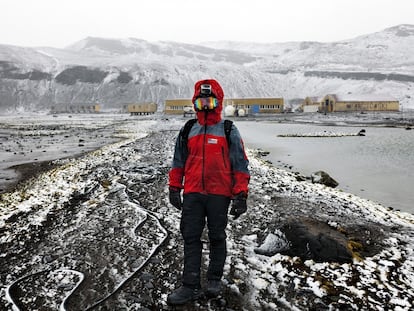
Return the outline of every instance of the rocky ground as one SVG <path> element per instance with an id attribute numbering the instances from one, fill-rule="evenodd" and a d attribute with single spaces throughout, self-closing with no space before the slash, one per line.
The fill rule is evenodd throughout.
<path id="1" fill-rule="evenodd" d="M 182 243 L 179 231 L 180 214 L 167 201 L 167 175 L 172 155 L 173 142 L 177 133 L 177 124 L 164 121 L 163 125 L 152 121 L 140 129 L 150 134 L 144 137 L 135 133 L 124 140 L 78 158 L 54 161 L 50 169 L 22 182 L 15 190 L 0 196 L 0 256 L 2 260 L 0 267 L 0 309 L 39 310 L 154 310 L 167 310 L 166 297 L 179 283 L 182 266 Z M 299 175 L 279 170 L 266 163 L 256 151 L 249 151 L 252 178 L 248 213 L 235 221 L 230 220 L 228 228 L 228 259 L 226 263 L 223 294 L 217 299 L 204 299 L 175 309 L 184 310 L 410 310 L 414 299 L 413 272 L 414 216 L 394 212 L 357 197 L 305 181 Z M 205 269 L 208 255 L 208 238 L 204 239 Z M 326 254 L 323 249 L 335 250 Z M 134 122 L 131 127 L 141 127 Z"/>

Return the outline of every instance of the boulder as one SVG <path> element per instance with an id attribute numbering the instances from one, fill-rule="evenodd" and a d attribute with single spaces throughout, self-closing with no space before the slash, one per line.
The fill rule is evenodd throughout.
<path id="1" fill-rule="evenodd" d="M 330 226 L 324 222 L 309 218 L 304 217 L 299 219 L 291 219 L 279 229 L 275 230 L 274 233 L 269 233 L 263 241 L 260 246 L 254 249 L 255 253 L 262 255 L 271 256 L 279 253 L 293 257 L 300 257 L 303 261 L 310 260 L 317 262 L 329 262 L 348 263 L 352 262 L 354 253 L 349 247 L 350 244 L 345 234 Z"/>
<path id="2" fill-rule="evenodd" d="M 361 129 L 357 134 L 357 136 L 365 136 L 366 130 L 365 129 Z"/>
<path id="3" fill-rule="evenodd" d="M 335 180 L 327 173 L 323 171 L 318 171 L 312 174 L 311 175 L 311 179 L 312 183 L 317 183 L 322 184 L 326 186 L 334 188 L 338 186 L 340 184 Z"/>
<path id="4" fill-rule="evenodd" d="M 272 256 L 276 254 L 289 249 L 289 242 L 288 242 L 284 233 L 279 230 L 275 230 L 275 232 L 273 233 L 269 233 L 264 240 L 262 244 L 258 247 L 254 249 L 255 253 L 268 256 Z"/>
<path id="5" fill-rule="evenodd" d="M 308 218 L 290 220 L 281 230 L 289 242 L 290 248 L 282 253 L 293 257 L 297 256 L 304 260 L 312 259 L 316 262 L 336 262 L 341 263 L 352 262 L 352 253 L 348 248 L 348 240 L 345 235 L 321 221 Z"/>

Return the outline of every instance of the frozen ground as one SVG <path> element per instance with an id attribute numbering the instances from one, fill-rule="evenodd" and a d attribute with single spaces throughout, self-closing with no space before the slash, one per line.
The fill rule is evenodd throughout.
<path id="1" fill-rule="evenodd" d="M 182 267 L 182 243 L 179 232 L 179 213 L 167 203 L 167 174 L 171 160 L 174 140 L 184 120 L 172 119 L 127 118 L 111 125 L 118 138 L 123 137 L 122 141 L 110 143 L 95 151 L 76 157 L 53 161 L 53 168 L 21 184 L 14 190 L 1 194 L 0 201 L 0 309 L 32 310 L 167 310 L 166 297 L 179 281 Z M 235 221 L 230 220 L 228 230 L 228 259 L 226 264 L 223 295 L 217 299 L 199 301 L 179 309 L 188 310 L 413 310 L 414 290 L 414 216 L 390 210 L 353 195 L 303 181 L 298 175 L 269 166 L 255 150 L 249 150 L 250 166 L 252 175 L 250 196 L 248 200 L 249 212 Z M 278 242 L 274 237 L 280 236 L 280 229 L 293 219 L 306 223 L 318 222 L 340 235 L 348 242 L 354 256 L 352 262 L 319 261 L 278 253 L 259 255 L 255 249 L 265 249 Z M 205 238 L 205 256 L 208 252 L 208 242 Z"/>

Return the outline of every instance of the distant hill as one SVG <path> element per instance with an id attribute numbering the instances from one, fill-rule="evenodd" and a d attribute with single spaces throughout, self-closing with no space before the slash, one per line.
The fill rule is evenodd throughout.
<path id="1" fill-rule="evenodd" d="M 329 43 L 313 42 L 256 43 L 234 42 L 205 42 L 197 45 L 174 42 L 150 42 L 134 38 L 116 39 L 89 37 L 61 49 L 45 47 L 34 48 L 0 45 L 0 107 L 2 111 L 49 109 L 53 105 L 60 105 L 72 103 L 101 103 L 104 109 L 116 109 L 129 102 L 157 102 L 162 106 L 166 98 L 187 98 L 191 96 L 194 81 L 204 78 L 216 78 L 223 86 L 227 97 L 282 97 L 296 103 L 300 97 L 325 95 L 329 93 L 362 95 L 371 94 L 388 94 L 400 100 L 404 108 L 414 108 L 414 25 L 399 25 L 371 34 L 363 35 L 353 39 Z"/>

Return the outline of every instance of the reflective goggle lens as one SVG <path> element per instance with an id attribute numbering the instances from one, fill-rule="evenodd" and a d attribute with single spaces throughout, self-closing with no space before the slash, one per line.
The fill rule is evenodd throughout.
<path id="1" fill-rule="evenodd" d="M 203 98 L 197 98 L 194 102 L 194 109 L 197 111 L 208 110 L 212 110 L 218 107 L 219 104 L 217 99 L 213 97 L 205 97 Z"/>

